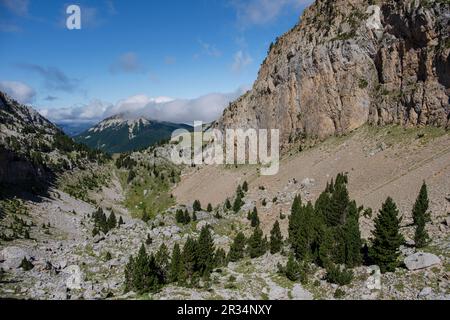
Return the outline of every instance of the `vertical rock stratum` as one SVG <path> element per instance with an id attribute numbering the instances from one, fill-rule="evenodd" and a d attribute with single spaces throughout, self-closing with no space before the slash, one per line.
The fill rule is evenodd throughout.
<path id="1" fill-rule="evenodd" d="M 272 44 L 252 89 L 235 101 L 226 109 L 216 125 L 220 128 L 280 128 L 281 143 L 284 147 L 291 141 L 304 136 L 322 139 L 332 135 L 346 133 L 366 123 L 377 125 L 396 124 L 407 126 L 430 125 L 449 128 L 450 116 L 449 96 L 450 92 L 450 0 L 427 1 L 411 0 L 400 1 L 388 0 L 318 0 L 306 10 L 299 23 Z"/>

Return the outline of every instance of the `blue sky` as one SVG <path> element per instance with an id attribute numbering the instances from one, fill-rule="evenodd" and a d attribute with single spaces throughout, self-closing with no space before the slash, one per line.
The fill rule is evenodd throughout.
<path id="1" fill-rule="evenodd" d="M 303 10 L 311 1 L 305 0 L 192 0 L 152 1 L 134 0 L 61 1 L 0 0 L 0 88 L 8 92 L 23 102 L 31 104 L 54 121 L 96 121 L 115 112 L 156 108 L 158 112 L 150 112 L 149 116 L 154 116 L 163 120 L 190 122 L 189 115 L 201 117 L 203 110 L 208 114 L 204 120 L 212 120 L 230 100 L 235 98 L 254 82 L 260 65 L 266 55 L 270 42 L 296 24 Z M 65 26 L 67 16 L 66 9 L 69 4 L 80 5 L 82 30 L 68 30 Z M 165 110 L 166 103 L 173 103 L 167 108 L 172 114 Z M 214 110 L 208 113 L 208 104 Z M 187 110 L 178 112 L 178 108 Z"/>

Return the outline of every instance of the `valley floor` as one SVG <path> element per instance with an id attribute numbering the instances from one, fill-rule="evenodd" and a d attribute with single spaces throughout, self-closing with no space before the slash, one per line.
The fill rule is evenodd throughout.
<path id="1" fill-rule="evenodd" d="M 283 159 L 278 175 L 270 177 L 257 176 L 255 168 L 228 169 L 211 167 L 197 168 L 188 170 L 173 191 L 178 203 L 192 212 L 192 200 L 199 199 L 204 206 L 210 202 L 216 207 L 228 197 L 232 197 L 238 185 L 247 180 L 251 188 L 244 199 L 245 203 L 239 215 L 221 212 L 220 218 L 213 212 L 197 212 L 198 220 L 187 225 L 176 224 L 175 217 L 176 206 L 158 214 L 148 223 L 132 218 L 127 209 L 123 207 L 124 195 L 118 177 L 112 172 L 108 185 L 95 192 L 89 192 L 89 202 L 76 199 L 59 190 L 52 190 L 50 197 L 37 202 L 13 200 L 10 205 L 24 222 L 21 226 L 29 231 L 29 236 L 0 242 L 0 260 L 3 271 L 0 281 L 0 297 L 26 299 L 316 299 L 450 299 L 450 135 L 436 129 L 404 130 L 395 127 L 380 129 L 365 127 L 345 137 L 333 138 L 301 152 L 295 152 Z M 412 236 L 410 211 L 421 184 L 425 179 L 428 185 L 432 217 L 428 230 L 433 241 L 424 251 L 436 255 L 441 262 L 428 268 L 412 271 L 399 267 L 395 273 L 379 274 L 377 268 L 362 266 L 355 269 L 355 279 L 352 284 L 338 288 L 345 294 L 336 295 L 338 287 L 325 281 L 325 270 L 313 266 L 306 284 L 295 283 L 278 273 L 277 265 L 286 263 L 287 255 L 267 253 L 258 259 L 245 259 L 214 271 L 209 282 L 200 282 L 196 289 L 170 285 L 153 295 L 124 294 L 124 269 L 131 253 L 135 254 L 149 234 L 153 242 L 146 245 L 148 251 L 156 251 L 163 242 L 171 249 L 176 242 L 183 244 L 189 236 L 197 237 L 202 226 L 209 224 L 213 227 L 213 236 L 216 247 L 228 248 L 238 229 L 248 235 L 251 229 L 246 212 L 257 205 L 262 227 L 266 235 L 281 213 L 288 215 L 294 196 L 299 193 L 306 200 L 315 200 L 326 183 L 339 172 L 348 172 L 351 197 L 364 206 L 373 208 L 375 213 L 387 196 L 393 196 L 404 218 L 402 231 L 409 241 Z M 108 215 L 112 211 L 123 218 L 124 224 L 104 234 L 93 236 L 92 214 L 100 205 Z M 361 218 L 362 232 L 367 239 L 372 226 L 372 219 Z M 31 270 L 25 271 L 19 266 L 25 256 L 35 265 Z M 402 247 L 402 258 L 415 253 L 414 247 Z M 288 218 L 279 221 L 285 237 Z M 6 216 L 1 223 L 18 223 Z"/>

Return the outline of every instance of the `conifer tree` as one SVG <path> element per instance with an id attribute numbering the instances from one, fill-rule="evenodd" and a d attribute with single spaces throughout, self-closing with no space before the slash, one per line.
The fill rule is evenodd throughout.
<path id="1" fill-rule="evenodd" d="M 413 208 L 412 214 L 415 226 L 416 225 L 423 219 L 425 223 L 430 221 L 430 215 L 427 211 L 429 207 L 429 202 L 428 197 L 427 186 L 425 182 L 423 182 L 422 186 Z"/>
<path id="2" fill-rule="evenodd" d="M 247 181 L 244 181 L 243 186 L 242 184 L 242 189 L 244 192 L 248 192 L 248 185 Z"/>
<path id="3" fill-rule="evenodd" d="M 118 225 L 119 227 L 124 224 L 124 222 L 122 216 L 120 216 L 119 219 Z"/>
<path id="4" fill-rule="evenodd" d="M 186 209 L 185 211 L 184 214 L 184 222 L 185 224 L 189 224 L 191 220 L 189 213 Z"/>
<path id="5" fill-rule="evenodd" d="M 179 209 L 176 212 L 175 219 L 176 217 L 176 222 L 179 223 L 184 224 L 185 222 L 185 216 L 183 210 Z"/>
<path id="6" fill-rule="evenodd" d="M 199 200 L 195 200 L 193 204 L 193 211 L 195 212 L 203 210 L 201 208 L 201 204 Z"/>
<path id="7" fill-rule="evenodd" d="M 220 248 L 218 248 L 215 253 L 214 258 L 214 266 L 217 267 L 221 267 L 226 266 L 226 253 L 224 249 Z"/>
<path id="8" fill-rule="evenodd" d="M 258 226 L 254 231 L 252 235 L 250 237 L 248 241 L 248 253 L 251 258 L 256 258 L 261 256 L 264 255 L 267 249 L 267 241 L 264 241 L 263 236 L 263 232 Z"/>
<path id="9" fill-rule="evenodd" d="M 252 227 L 256 227 L 259 226 L 260 222 L 258 215 L 257 209 L 255 206 L 254 208 L 251 215 L 251 225 Z"/>
<path id="10" fill-rule="evenodd" d="M 178 243 L 177 242 L 174 246 L 171 259 L 169 273 L 169 282 L 177 282 L 180 278 L 183 267 L 180 248 Z"/>
<path id="11" fill-rule="evenodd" d="M 194 222 L 197 221 L 197 216 L 195 212 L 193 212 L 192 219 Z"/>
<path id="12" fill-rule="evenodd" d="M 206 224 L 201 230 L 200 235 L 198 240 L 197 249 L 198 264 L 199 270 L 201 275 L 206 276 L 211 272 L 214 266 L 214 242 L 210 230 L 210 226 Z"/>
<path id="13" fill-rule="evenodd" d="M 280 228 L 278 220 L 274 223 L 272 230 L 271 229 L 270 244 L 270 252 L 273 254 L 280 252 L 282 245 L 283 238 L 282 237 Z"/>
<path id="14" fill-rule="evenodd" d="M 169 273 L 169 261 L 170 257 L 169 252 L 167 246 L 163 243 L 162 243 L 159 248 L 155 256 L 156 264 L 158 268 L 160 278 L 161 278 L 163 283 L 165 283 L 168 281 Z"/>
<path id="15" fill-rule="evenodd" d="M 297 237 L 298 230 L 300 221 L 299 220 L 300 216 L 300 212 L 302 208 L 302 205 L 300 195 L 297 195 L 294 199 L 291 210 L 291 214 L 289 217 L 289 231 L 288 229 L 289 236 L 289 240 L 295 251 L 295 244 Z"/>
<path id="16" fill-rule="evenodd" d="M 345 240 L 345 264 L 350 267 L 354 267 L 360 265 L 362 262 L 362 257 L 361 252 L 362 244 L 361 235 L 359 227 L 359 215 L 357 207 L 356 209 L 356 204 L 353 200 L 350 204 L 346 223 L 343 228 L 344 228 Z"/>
<path id="17" fill-rule="evenodd" d="M 422 216 L 417 218 L 416 223 L 415 235 L 414 236 L 415 245 L 417 248 L 421 248 L 425 247 L 428 242 L 429 238 L 429 236 L 426 230 L 426 228 L 425 217 Z"/>
<path id="18" fill-rule="evenodd" d="M 299 267 L 298 263 L 295 258 L 294 254 L 290 253 L 289 258 L 285 268 L 285 273 L 287 278 L 292 281 L 297 281 L 299 276 Z"/>
<path id="19" fill-rule="evenodd" d="M 383 204 L 378 216 L 375 219 L 375 228 L 373 232 L 373 244 L 371 248 L 369 248 L 369 256 L 372 261 L 379 266 L 382 272 L 390 272 L 394 271 L 398 264 L 397 260 L 400 254 L 399 249 L 400 245 L 404 243 L 404 239 L 400 232 L 400 228 L 401 218 L 398 217 L 399 213 L 397 207 L 392 198 L 388 197 L 385 203 Z"/>
<path id="20" fill-rule="evenodd" d="M 246 240 L 245 235 L 241 232 L 239 232 L 236 236 L 230 248 L 230 250 L 228 254 L 228 260 L 232 262 L 234 262 L 238 261 L 243 258 L 244 258 L 244 253 Z"/>
<path id="21" fill-rule="evenodd" d="M 230 210 L 232 206 L 230 201 L 228 197 L 225 202 L 225 208 L 228 210 Z"/>
<path id="22" fill-rule="evenodd" d="M 111 212 L 111 213 L 107 221 L 108 229 L 110 230 L 114 228 L 116 228 L 117 224 L 117 222 L 116 217 L 114 212 Z"/>
<path id="23" fill-rule="evenodd" d="M 207 207 L 207 211 L 210 212 L 212 212 L 213 209 L 211 203 L 208 203 Z"/>
<path id="24" fill-rule="evenodd" d="M 183 262 L 184 276 L 186 280 L 191 279 L 196 271 L 196 268 L 198 264 L 197 245 L 196 241 L 194 240 L 190 237 L 189 236 L 183 248 L 182 258 Z"/>

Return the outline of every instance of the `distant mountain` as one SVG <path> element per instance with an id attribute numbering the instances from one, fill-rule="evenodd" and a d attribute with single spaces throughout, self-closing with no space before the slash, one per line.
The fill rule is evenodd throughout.
<path id="1" fill-rule="evenodd" d="M 178 124 L 167 122 L 161 122 L 147 119 L 143 117 L 131 119 L 122 113 L 108 118 L 100 122 L 96 125 L 83 133 L 74 137 L 75 141 L 86 144 L 87 146 L 105 151 L 109 153 L 118 153 L 131 151 L 133 150 L 146 148 L 159 142 L 170 138 L 173 131 L 177 129 L 183 129 L 192 130 L 191 126 L 184 124 Z"/>
<path id="2" fill-rule="evenodd" d="M 32 108 L 21 104 L 0 91 L 0 198 L 4 195 L 2 191 L 7 192 L 17 187 L 22 191 L 30 191 L 38 193 L 46 190 L 52 183 L 59 173 L 76 168 L 84 168 L 101 162 L 106 159 L 101 152 L 88 149 L 85 145 L 77 144 L 56 126 Z"/>
<path id="3" fill-rule="evenodd" d="M 71 137 L 77 136 L 90 128 L 96 123 L 93 122 L 90 122 L 86 123 L 56 123 L 56 125 L 64 131 L 64 133 Z"/>

